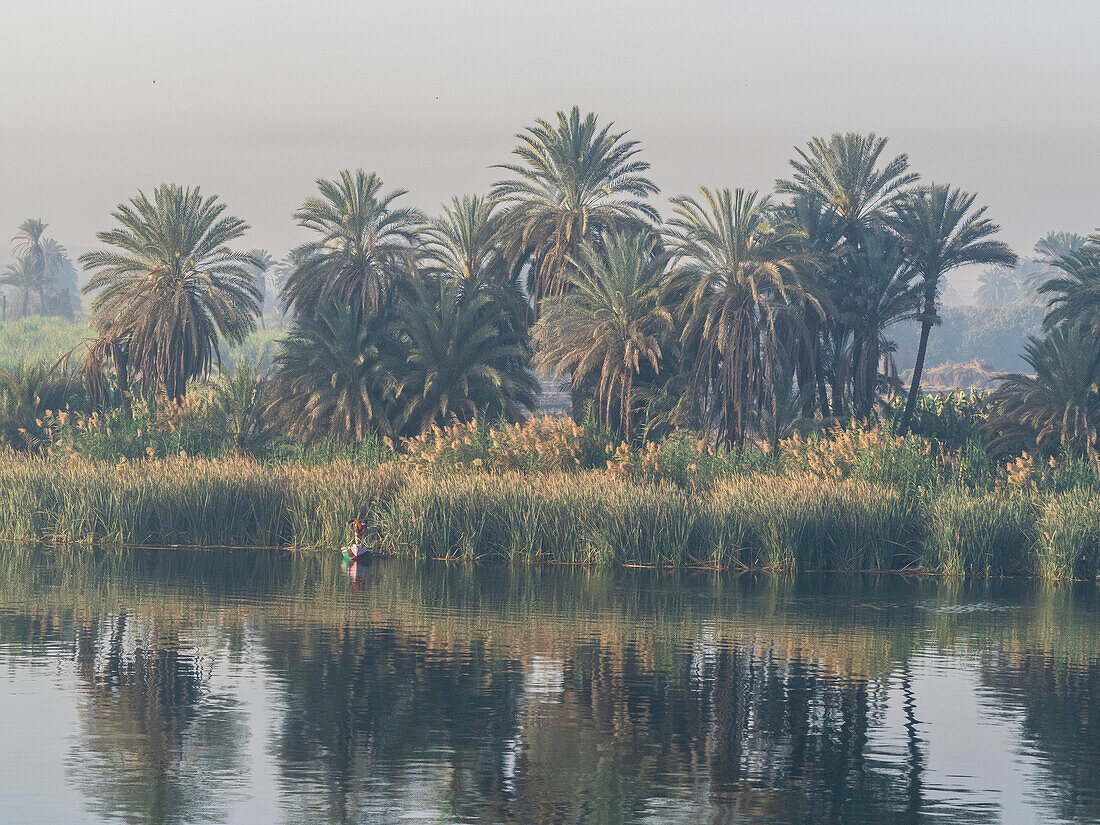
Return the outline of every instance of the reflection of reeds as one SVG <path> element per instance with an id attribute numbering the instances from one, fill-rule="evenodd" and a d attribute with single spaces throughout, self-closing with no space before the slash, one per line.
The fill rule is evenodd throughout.
<path id="1" fill-rule="evenodd" d="M 175 459 L 109 464 L 72 457 L 41 460 L 10 454 L 0 457 L 0 538 L 56 544 L 333 547 L 346 540 L 346 520 L 367 516 L 378 544 L 396 555 L 596 565 L 701 566 L 721 569 L 826 570 L 914 569 L 951 575 L 1038 575 L 1048 578 L 1091 577 L 1100 572 L 1100 522 L 1094 494 L 1083 491 L 1048 493 L 1009 488 L 968 491 L 950 483 L 928 488 L 859 477 L 830 478 L 810 472 L 748 473 L 687 486 L 602 471 L 528 473 L 425 470 L 396 461 L 368 469 L 346 460 L 315 466 L 262 464 L 246 459 Z"/>
<path id="2" fill-rule="evenodd" d="M 523 658 L 531 652 L 569 657 L 578 641 L 632 654 L 652 667 L 662 666 L 686 640 L 700 650 L 733 645 L 813 658 L 829 671 L 879 676 L 920 649 L 979 651 L 1038 651 L 1075 661 L 1094 659 L 1100 651 L 1095 590 L 1066 584 L 1017 582 L 989 583 L 879 576 L 822 575 L 758 577 L 642 570 L 426 564 L 387 559 L 370 567 L 361 592 L 352 592 L 336 554 L 167 551 L 118 551 L 83 553 L 74 563 L 64 551 L 45 556 L 35 547 L 0 548 L 0 600 L 24 606 L 32 625 L 0 623 L 0 645 L 19 641 L 21 632 L 68 638 L 72 627 L 103 616 L 134 614 L 208 649 L 229 644 L 247 628 L 281 627 L 310 632 L 383 626 L 421 640 L 431 649 L 463 648 L 479 637 L 489 648 Z"/>

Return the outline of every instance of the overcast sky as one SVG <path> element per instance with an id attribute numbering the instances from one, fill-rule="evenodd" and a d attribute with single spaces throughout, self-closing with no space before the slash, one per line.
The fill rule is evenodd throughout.
<path id="1" fill-rule="evenodd" d="M 91 246 L 114 204 L 164 181 L 198 185 L 220 196 L 253 227 L 245 242 L 280 255 L 302 237 L 291 216 L 317 177 L 360 166 L 378 172 L 389 186 L 409 189 L 408 201 L 433 212 L 453 194 L 486 189 L 514 144 L 513 135 L 536 118 L 575 104 L 627 129 L 642 143 L 663 199 L 704 185 L 766 188 L 786 172 L 793 145 L 836 131 L 873 131 L 890 138 L 889 150 L 907 153 L 923 178 L 975 190 L 1016 250 L 1025 253 L 1039 236 L 1054 228 L 1088 233 L 1100 224 L 1100 4 L 1085 0 L 864 2 L 854 0 L 738 2 L 574 2 L 312 2 L 273 0 L 73 2 L 2 0 L 0 22 L 0 244 L 26 216 L 45 218 L 54 236 L 77 251 Z"/>

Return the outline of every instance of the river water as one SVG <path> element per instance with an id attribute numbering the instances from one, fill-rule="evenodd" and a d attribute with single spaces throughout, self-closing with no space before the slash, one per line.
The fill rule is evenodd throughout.
<path id="1" fill-rule="evenodd" d="M 351 571 L 331 554 L 216 551 L 53 552 L 11 547 L 0 551 L 0 821 L 7 823 L 741 823 L 1100 823 L 1100 588 L 1013 582 L 976 584 L 890 577 L 740 577 L 634 570 L 518 569 L 379 561 Z"/>

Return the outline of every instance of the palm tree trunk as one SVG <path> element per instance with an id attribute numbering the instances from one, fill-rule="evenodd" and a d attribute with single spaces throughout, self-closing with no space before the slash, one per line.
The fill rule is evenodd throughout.
<path id="1" fill-rule="evenodd" d="M 629 377 L 624 382 L 621 416 L 621 424 L 623 431 L 623 441 L 629 445 L 631 443 L 632 403 L 633 389 L 632 382 Z"/>
<path id="2" fill-rule="evenodd" d="M 820 408 L 823 420 L 829 418 L 830 414 L 828 394 L 823 366 L 819 356 L 816 366 L 816 379 L 818 395 L 820 402 Z"/>
<path id="3" fill-rule="evenodd" d="M 838 372 L 834 372 L 834 376 L 830 382 L 831 390 L 832 416 L 839 420 L 843 418 L 844 396 L 844 388 L 843 383 Z"/>
<path id="4" fill-rule="evenodd" d="M 126 419 L 131 422 L 133 418 L 131 394 L 128 378 L 128 356 L 120 354 L 116 348 L 114 356 L 114 360 L 116 365 L 116 372 L 120 393 L 120 399 Z"/>
<path id="5" fill-rule="evenodd" d="M 864 394 L 865 386 L 863 379 L 862 362 L 865 344 L 863 336 L 857 333 L 854 337 L 851 362 L 853 366 L 852 371 L 852 393 L 854 412 L 856 419 L 862 419 L 865 402 Z"/>
<path id="6" fill-rule="evenodd" d="M 925 310 L 922 316 L 922 324 L 921 333 L 912 380 L 903 414 L 898 431 L 898 435 L 905 436 L 908 432 L 914 411 L 927 350 L 928 342 L 932 325 L 930 307 L 926 300 Z"/>
<path id="7" fill-rule="evenodd" d="M 812 418 L 816 399 L 818 348 L 818 320 L 813 314 L 806 324 L 806 329 L 804 333 L 804 346 L 799 347 L 799 354 L 796 370 L 796 377 L 798 382 L 799 390 L 802 395 L 802 417 L 807 418 Z"/>
<path id="8" fill-rule="evenodd" d="M 872 338 L 867 345 L 868 354 L 865 359 L 866 364 L 865 373 L 865 396 L 866 408 L 863 415 L 868 418 L 873 414 L 876 398 L 876 388 L 881 357 L 881 353 L 878 338 Z"/>

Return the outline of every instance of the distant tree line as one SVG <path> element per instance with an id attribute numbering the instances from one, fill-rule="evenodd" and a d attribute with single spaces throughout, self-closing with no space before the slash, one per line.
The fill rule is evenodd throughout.
<path id="1" fill-rule="evenodd" d="M 3 320 L 22 318 L 32 314 L 71 317 L 78 305 L 77 273 L 65 247 L 46 234 L 47 224 L 40 219 L 26 219 L 12 239 L 14 259 L 0 274 L 0 285 L 9 287 L 15 296 L 14 305 L 9 308 L 6 294 L 3 298 Z"/>

